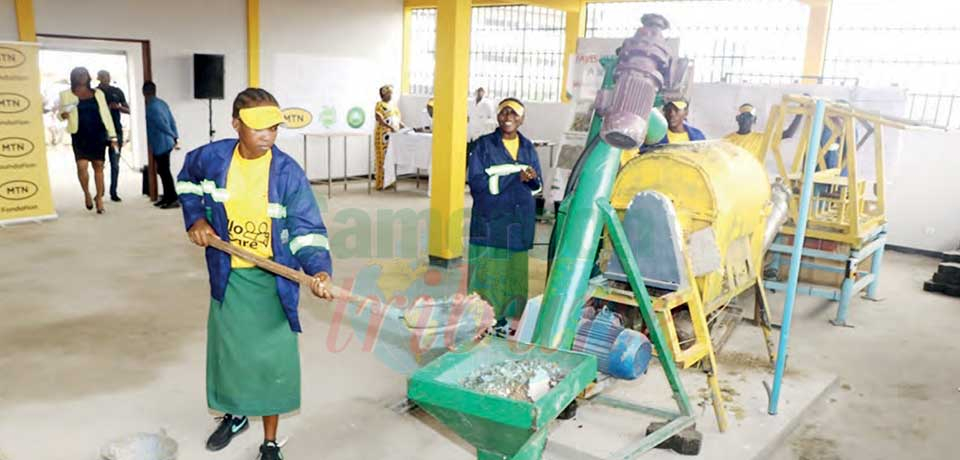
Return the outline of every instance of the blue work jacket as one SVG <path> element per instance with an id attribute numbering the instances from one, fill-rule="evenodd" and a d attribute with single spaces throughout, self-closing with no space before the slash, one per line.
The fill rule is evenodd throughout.
<path id="1" fill-rule="evenodd" d="M 179 137 L 176 123 L 166 102 L 158 98 L 154 97 L 146 103 L 146 126 L 149 149 L 153 155 L 161 155 L 168 154 L 174 147 Z"/>
<path id="2" fill-rule="evenodd" d="M 473 201 L 473 208 L 470 225 L 470 244 L 520 251 L 532 249 L 535 227 L 535 206 L 534 195 L 542 190 L 541 169 L 536 151 L 531 141 L 518 133 L 520 141 L 517 161 L 512 158 L 503 143 L 501 130 L 496 131 L 478 138 L 469 160 L 467 176 Z M 537 172 L 537 179 L 526 182 L 521 181 L 519 172 L 529 166 Z"/>
<path id="3" fill-rule="evenodd" d="M 274 261 L 312 276 L 324 271 L 332 275 L 332 263 L 326 231 L 317 203 L 304 172 L 292 158 L 274 146 L 269 174 L 268 213 L 272 221 L 271 244 Z M 228 220 L 224 202 L 230 198 L 225 183 L 238 139 L 227 139 L 208 144 L 188 153 L 176 186 L 184 217 L 185 226 L 188 231 L 197 220 L 206 218 L 222 241 L 228 241 Z M 209 246 L 205 252 L 211 287 L 211 296 L 218 301 L 223 301 L 231 268 L 231 256 Z M 295 332 L 302 332 L 297 310 L 300 289 L 298 284 L 277 275 L 277 290 L 291 329 Z"/>

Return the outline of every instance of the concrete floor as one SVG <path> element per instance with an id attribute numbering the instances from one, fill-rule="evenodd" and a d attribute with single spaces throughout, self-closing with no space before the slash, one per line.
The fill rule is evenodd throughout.
<path id="1" fill-rule="evenodd" d="M 203 451 L 203 441 L 215 422 L 206 408 L 204 389 L 204 350 L 208 286 L 201 251 L 187 243 L 178 211 L 158 211 L 137 195 L 138 177 L 126 172 L 122 206 L 108 204 L 108 213 L 101 217 L 82 209 L 82 197 L 67 175 L 54 178 L 60 220 L 0 229 L 0 288 L 3 319 L 0 323 L 0 460 L 70 459 L 93 460 L 107 440 L 133 432 L 166 430 L 180 445 L 180 459 L 254 459 L 261 425 L 257 423 L 225 451 L 215 455 Z M 794 322 L 790 366 L 839 376 L 839 384 L 803 421 L 772 458 L 779 459 L 952 459 L 957 433 L 955 418 L 960 411 L 960 345 L 953 326 L 960 320 L 960 300 L 920 291 L 938 263 L 932 259 L 888 252 L 883 271 L 882 302 L 855 301 L 850 317 L 856 328 L 836 328 L 827 323 L 836 307 L 815 299 L 801 297 Z M 300 338 L 303 369 L 303 409 L 281 421 L 281 438 L 288 437 L 287 458 L 373 459 L 394 458 L 470 459 L 473 454 L 464 443 L 431 425 L 430 419 L 398 415 L 386 408 L 405 394 L 405 377 L 377 353 L 368 351 L 335 319 L 332 306 L 310 299 L 301 304 L 305 333 Z M 383 211 L 405 209 L 420 213 L 429 206 L 424 194 L 406 183 L 404 192 L 367 195 L 360 185 L 325 202 L 325 215 L 336 247 L 336 279 L 343 284 L 360 280 L 349 276 L 379 265 L 381 277 L 376 281 L 380 290 L 397 292 L 427 272 L 417 267 L 417 250 L 425 241 L 422 230 L 405 241 L 402 234 L 386 235 Z M 543 277 L 542 261 L 533 261 L 534 277 Z M 762 342 L 757 338 L 755 351 L 762 354 Z"/>

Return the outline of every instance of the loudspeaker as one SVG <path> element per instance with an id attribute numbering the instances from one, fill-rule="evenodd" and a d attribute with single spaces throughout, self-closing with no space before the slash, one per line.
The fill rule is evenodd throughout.
<path id="1" fill-rule="evenodd" d="M 194 99 L 224 99 L 224 55 L 198 54 L 194 54 Z"/>

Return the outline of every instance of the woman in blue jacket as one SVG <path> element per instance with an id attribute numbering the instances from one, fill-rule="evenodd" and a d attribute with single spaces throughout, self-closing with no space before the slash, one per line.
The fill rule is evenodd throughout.
<path id="1" fill-rule="evenodd" d="M 473 208 L 470 227 L 469 270 L 469 291 L 477 293 L 493 306 L 498 322 L 498 327 L 502 332 L 510 319 L 519 319 L 527 302 L 528 282 L 528 251 L 532 248 L 535 228 L 535 206 L 534 195 L 542 190 L 540 165 L 533 144 L 518 131 L 524 120 L 525 107 L 518 99 L 508 98 L 500 103 L 497 110 L 498 129 L 492 133 L 478 138 L 468 164 L 468 181 L 473 199 Z"/>
<path id="2" fill-rule="evenodd" d="M 332 266 L 325 227 L 305 173 L 295 161 L 276 147 L 277 128 L 284 121 L 276 99 L 264 89 L 247 88 L 233 102 L 233 125 L 240 138 L 217 141 L 188 153 L 178 178 L 177 189 L 190 241 L 205 248 L 212 295 L 207 325 L 207 401 L 211 409 L 225 413 L 218 427 L 208 439 L 207 448 L 214 451 L 225 448 L 234 436 L 249 427 L 247 416 L 263 416 L 264 441 L 260 448 L 260 460 L 282 460 L 276 437 L 279 414 L 295 411 L 300 408 L 300 367 L 297 335 L 301 330 L 297 309 L 300 286 L 284 278 L 272 275 L 242 260 L 207 246 L 210 239 L 217 238 L 315 277 L 309 289 L 320 298 L 333 299 L 325 284 L 330 282 Z"/>

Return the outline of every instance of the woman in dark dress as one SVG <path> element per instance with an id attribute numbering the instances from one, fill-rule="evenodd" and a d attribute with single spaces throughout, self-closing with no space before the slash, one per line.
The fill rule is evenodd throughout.
<path id="1" fill-rule="evenodd" d="M 78 178 L 84 194 L 86 208 L 92 211 L 95 203 L 98 214 L 104 213 L 103 198 L 105 187 L 103 173 L 106 147 L 109 143 L 113 148 L 117 148 L 117 136 L 103 92 L 92 88 L 90 74 L 86 68 L 78 67 L 72 70 L 70 75 L 71 89 L 60 94 L 61 118 L 68 120 L 68 131 L 71 135 L 73 149 L 77 166 Z M 96 189 L 96 196 L 92 198 L 89 191 L 89 166 L 92 162 Z"/>

